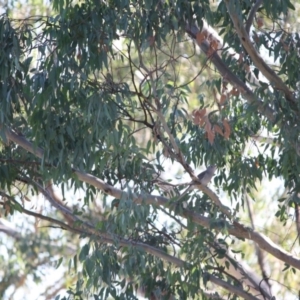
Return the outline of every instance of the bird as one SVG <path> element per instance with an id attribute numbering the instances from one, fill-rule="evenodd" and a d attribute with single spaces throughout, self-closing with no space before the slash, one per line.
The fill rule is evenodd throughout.
<path id="1" fill-rule="evenodd" d="M 216 165 L 211 165 L 204 171 L 197 175 L 198 178 L 201 184 L 201 185 L 206 186 L 208 185 L 214 175 L 215 171 L 216 171 L 217 167 Z M 182 199 L 187 193 L 195 188 L 194 185 L 199 185 L 199 182 L 193 180 L 189 185 L 187 188 L 180 196 L 177 200 L 178 201 Z M 188 203 L 184 202 L 183 205 L 184 208 L 186 208 Z"/>
<path id="2" fill-rule="evenodd" d="M 211 180 L 214 175 L 215 172 L 217 168 L 216 165 L 211 165 L 204 171 L 197 175 L 197 176 L 199 180 L 202 185 L 207 186 L 207 185 Z M 197 182 L 193 181 L 192 182 L 191 184 L 195 184 Z"/>

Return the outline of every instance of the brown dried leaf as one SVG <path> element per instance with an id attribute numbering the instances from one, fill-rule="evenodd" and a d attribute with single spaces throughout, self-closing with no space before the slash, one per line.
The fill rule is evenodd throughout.
<path id="1" fill-rule="evenodd" d="M 208 139 L 211 145 L 213 144 L 215 136 L 215 134 L 212 130 L 208 132 L 207 131 Z"/>
<path id="2" fill-rule="evenodd" d="M 199 125 L 200 121 L 200 118 L 197 116 L 195 116 L 193 120 L 193 121 L 195 125 Z"/>
<path id="3" fill-rule="evenodd" d="M 207 117 L 206 126 L 205 124 L 205 129 L 207 133 L 207 137 L 211 145 L 212 144 L 213 144 L 214 139 L 215 137 L 215 133 L 212 129 L 211 123 L 209 121 Z"/>
<path id="4" fill-rule="evenodd" d="M 208 118 L 209 117 L 205 116 L 204 117 L 200 119 L 199 124 L 202 128 L 207 121 L 208 121 L 209 123 Z"/>
<path id="5" fill-rule="evenodd" d="M 229 138 L 231 131 L 230 126 L 227 120 L 225 118 L 223 121 L 224 130 L 225 129 L 224 133 L 224 137 L 227 139 L 229 139 Z"/>
<path id="6" fill-rule="evenodd" d="M 206 118 L 205 130 L 208 132 L 209 131 L 211 131 L 211 124 L 208 118 Z"/>
<path id="7" fill-rule="evenodd" d="M 206 114 L 206 108 L 203 109 L 199 110 L 198 109 L 198 114 L 200 118 L 203 118 Z"/>
<path id="8" fill-rule="evenodd" d="M 199 125 L 200 117 L 199 119 L 198 111 L 197 110 L 193 110 L 192 115 L 192 119 L 195 125 Z"/>
<path id="9" fill-rule="evenodd" d="M 196 124 L 202 126 L 205 122 L 204 117 L 205 119 L 206 109 L 205 107 L 204 109 L 196 110 L 193 111 L 192 114 L 194 120 L 194 124 Z"/>
<path id="10" fill-rule="evenodd" d="M 194 117 L 199 116 L 199 110 L 195 109 L 192 111 L 192 116 Z"/>
<path id="11" fill-rule="evenodd" d="M 220 126 L 216 124 L 215 124 L 213 128 L 215 132 L 223 136 L 224 136 L 223 132 Z"/>

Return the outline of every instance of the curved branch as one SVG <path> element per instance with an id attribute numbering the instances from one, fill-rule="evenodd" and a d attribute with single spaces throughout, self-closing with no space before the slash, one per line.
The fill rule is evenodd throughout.
<path id="1" fill-rule="evenodd" d="M 233 286 L 227 282 L 223 280 L 212 275 L 209 275 L 208 273 L 208 280 L 228 290 L 237 295 L 242 297 L 244 299 L 251 300 L 255 300 L 259 299 L 246 292 L 241 288 L 236 286 Z"/>
<path id="2" fill-rule="evenodd" d="M 50 222 L 58 225 L 62 228 L 78 234 L 86 234 L 100 238 L 101 241 L 110 244 L 114 244 L 117 242 L 121 246 L 134 246 L 140 249 L 142 249 L 147 253 L 151 254 L 175 265 L 179 267 L 183 267 L 190 264 L 182 260 L 168 254 L 165 251 L 143 243 L 129 240 L 115 236 L 100 232 L 91 224 L 83 221 L 77 216 L 76 216 L 66 207 L 58 203 L 51 197 L 49 193 L 40 186 L 38 188 L 48 201 L 63 213 L 72 216 L 73 220 L 79 222 L 77 223 L 83 225 L 83 228 L 77 227 L 73 225 L 71 226 L 63 222 L 47 216 L 27 210 L 23 206 L 19 205 L 19 209 L 24 213 L 35 217 L 43 219 Z M 18 203 L 12 198 L 14 197 L 9 197 L 13 202 Z"/>
<path id="3" fill-rule="evenodd" d="M 264 299 L 272 299 L 272 295 L 270 289 L 265 280 L 261 280 L 263 279 L 255 273 L 249 266 L 242 261 L 238 261 L 236 265 L 232 264 L 229 265 L 228 273 L 239 279 L 249 290 L 252 294 L 256 294 L 261 293 L 259 294 L 263 295 Z M 237 259 L 232 252 L 228 250 L 223 260 L 225 261 L 225 258 L 229 259 L 229 261 L 232 260 L 237 261 Z"/>
<path id="4" fill-rule="evenodd" d="M 58 225 L 62 228 L 78 234 L 85 234 L 96 237 L 100 238 L 101 241 L 109 244 L 113 244 L 117 241 L 120 246 L 135 246 L 135 247 L 143 250 L 147 253 L 153 255 L 171 263 L 179 267 L 191 266 L 191 264 L 184 261 L 168 254 L 166 252 L 152 246 L 139 242 L 131 241 L 123 238 L 112 236 L 102 233 L 95 229 L 91 232 L 90 228 L 79 228 L 75 226 L 70 226 L 61 221 L 55 219 L 41 214 L 33 212 L 24 208 L 23 206 L 19 205 L 19 209 L 24 213 L 50 222 Z M 226 289 L 230 292 L 236 293 L 236 294 L 244 297 L 244 299 L 250 299 L 252 300 L 259 299 L 246 292 L 241 288 L 232 285 L 212 275 L 207 273 L 206 275 L 213 283 Z M 9 196 L 10 200 L 16 203 L 18 203 L 13 197 Z M 78 220 L 78 217 L 73 215 L 74 220 Z M 45 190 L 45 196 L 50 197 Z M 67 208 L 65 207 L 63 213 L 65 213 Z M 48 199 L 52 203 L 53 199 Z"/>
<path id="5" fill-rule="evenodd" d="M 239 15 L 235 10 L 233 3 L 229 0 L 225 0 L 226 6 L 229 14 L 232 20 L 235 29 L 243 46 L 251 58 L 254 64 L 270 82 L 270 83 L 274 84 L 275 88 L 284 92 L 287 100 L 295 103 L 297 102 L 293 95 L 292 91 L 286 86 L 282 80 L 266 63 L 256 50 L 253 45 L 245 28 L 244 27 Z"/>
<path id="6" fill-rule="evenodd" d="M 4 128 L 5 135 L 8 140 L 13 142 L 17 144 L 29 152 L 42 159 L 44 154 L 44 150 L 35 145 L 27 140 L 25 137 L 18 134 L 11 129 L 10 128 L 6 128 L 5 130 Z M 2 129 L 2 125 L 0 123 L 0 130 Z"/>
<path id="7" fill-rule="evenodd" d="M 228 59 L 229 58 L 233 60 L 235 60 L 235 62 L 243 67 L 247 75 L 248 81 L 248 82 L 256 87 L 262 86 L 261 85 L 260 81 L 256 78 L 256 76 L 253 72 L 248 66 L 245 62 L 241 62 L 241 58 L 243 55 L 243 53 L 236 53 L 228 44 L 224 42 L 221 36 L 219 36 L 218 32 L 216 32 L 214 28 L 207 24 L 207 23 L 203 18 L 202 23 L 203 21 L 203 25 L 201 28 L 201 35 L 207 38 L 205 39 L 209 41 L 209 43 L 213 43 L 215 44 L 214 49 L 217 49 L 217 52 L 220 57 L 224 53 Z M 210 59 L 211 53 L 210 51 L 210 54 L 206 56 L 209 60 Z"/>
<path id="8" fill-rule="evenodd" d="M 106 234 L 100 233 L 99 231 L 95 232 L 90 232 L 90 227 L 89 229 L 83 228 L 79 228 L 73 225 L 71 226 L 51 217 L 46 216 L 40 213 L 33 212 L 24 208 L 24 207 L 20 205 L 18 206 L 22 213 L 50 222 L 50 223 L 59 225 L 61 228 L 77 234 L 86 234 L 91 236 L 95 236 L 95 235 L 99 238 L 106 243 L 114 244 L 117 239 L 118 244 L 122 246 L 135 246 L 138 248 L 143 249 L 146 253 L 151 254 L 162 259 L 174 264 L 178 267 L 182 267 L 190 265 L 190 263 L 187 263 L 156 248 L 143 243 L 137 242 L 132 241 L 121 238 L 112 237 L 108 238 Z M 207 274 L 210 280 L 216 284 L 226 289 L 230 292 L 234 292 L 238 295 L 243 295 L 245 299 L 258 299 L 251 295 L 241 289 L 229 284 L 222 280 L 213 276 L 214 275 Z M 13 202 L 19 204 L 13 197 L 6 195 Z M 73 215 L 73 219 L 79 219 Z M 48 199 L 52 203 L 53 199 Z M 62 212 L 65 213 L 66 208 Z M 50 196 L 45 194 L 45 196 L 49 197 Z M 103 239 L 103 235 L 105 235 L 104 240 Z M 48 192 L 44 190 L 46 194 Z"/>
<path id="9" fill-rule="evenodd" d="M 252 24 L 256 13 L 261 4 L 262 4 L 263 0 L 257 0 L 256 2 L 250 11 L 246 24 L 245 29 L 248 34 L 249 34 L 250 30 Z"/>
<path id="10" fill-rule="evenodd" d="M 199 44 L 196 38 L 200 31 L 197 26 L 193 25 L 186 25 L 186 31 L 195 41 L 206 55 L 210 57 L 210 59 L 222 76 L 240 91 L 242 95 L 247 101 L 250 105 L 257 106 L 259 112 L 268 118 L 269 121 L 274 122 L 276 118 L 275 113 L 269 105 L 264 103 L 260 100 L 259 100 L 245 83 L 230 70 L 220 57 L 216 51 L 209 53 L 210 47 L 209 43 L 205 40 Z"/>
<path id="11" fill-rule="evenodd" d="M 223 223 L 229 233 L 239 238 L 242 238 L 254 241 L 258 244 L 260 248 L 271 254 L 275 257 L 300 270 L 300 260 L 278 246 L 266 236 L 250 228 L 247 228 L 235 221 L 231 224 L 225 221 Z M 77 170 L 73 169 L 73 171 L 80 181 L 90 184 L 107 194 L 119 199 L 125 196 L 131 197 L 135 203 L 142 204 L 150 204 L 156 206 L 162 205 L 162 206 L 170 208 L 171 205 L 169 199 L 161 196 L 157 196 L 146 194 L 129 194 L 106 183 L 100 179 L 90 174 Z M 196 223 L 207 228 L 211 228 L 211 219 L 198 214 L 193 211 L 183 209 L 181 213 L 176 212 L 185 218 L 189 218 Z M 36 148 L 33 144 L 26 140 L 27 150 L 34 154 Z M 13 135 L 15 143 L 22 145 L 18 143 L 20 138 L 20 142 L 23 143 L 24 137 Z M 203 187 L 203 191 L 209 191 L 208 187 Z M 167 255 L 163 251 L 162 256 Z M 11 130 L 6 128 L 5 132 Z M 165 260 L 169 261 L 168 256 Z M 56 206 L 58 205 L 54 200 Z"/>
<path id="12" fill-rule="evenodd" d="M 264 250 L 280 260 L 300 270 L 300 260 L 278 246 L 266 236 L 250 228 L 247 228 L 234 220 L 233 226 L 224 220 L 224 225 L 227 229 L 229 233 L 239 238 L 242 238 L 254 241 Z M 122 195 L 129 195 L 125 192 L 111 186 L 100 179 L 92 175 L 78 171 L 74 171 L 79 180 L 92 185 L 106 193 L 116 198 L 121 199 Z M 164 197 L 145 194 L 130 194 L 134 202 L 140 204 L 144 203 L 156 206 L 161 205 L 165 207 L 170 207 L 169 199 Z M 182 217 L 189 218 L 196 223 L 207 228 L 211 228 L 211 219 L 198 214 L 192 211 L 183 208 Z M 203 191 L 209 191 L 208 187 L 203 187 Z"/>

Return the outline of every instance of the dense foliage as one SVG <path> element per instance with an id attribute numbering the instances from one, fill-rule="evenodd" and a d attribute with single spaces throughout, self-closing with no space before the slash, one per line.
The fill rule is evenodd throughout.
<path id="1" fill-rule="evenodd" d="M 0 218 L 5 253 L 0 255 L 1 296 L 8 297 L 28 280 L 29 275 L 42 286 L 50 285 L 43 278 L 41 267 L 51 269 L 50 261 L 68 278 L 52 284 L 43 294 L 46 300 L 59 294 L 56 299 L 136 299 L 139 295 L 151 299 L 219 299 L 223 298 L 270 299 L 297 296 L 296 278 L 300 267 L 299 251 L 295 250 L 300 232 L 300 171 L 299 156 L 300 108 L 299 93 L 300 35 L 294 21 L 297 17 L 299 3 L 295 1 L 230 0 L 214 1 L 120 0 L 78 2 L 54 0 L 52 14 L 16 16 L 10 10 L 0 17 L 0 135 L 0 190 L 1 218 L 17 223 L 21 213 L 23 225 L 12 229 Z M 210 165 L 217 165 L 216 175 L 208 187 L 199 182 L 197 172 Z M 195 183 L 192 190 L 188 184 L 192 179 Z"/>

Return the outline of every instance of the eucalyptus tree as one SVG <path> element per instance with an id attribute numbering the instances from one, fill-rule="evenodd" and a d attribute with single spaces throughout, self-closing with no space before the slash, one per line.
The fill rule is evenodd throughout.
<path id="1" fill-rule="evenodd" d="M 0 229 L 19 244 L 38 240 L 38 252 L 33 252 L 37 263 L 26 269 L 26 275 L 55 256 L 60 256 L 59 264 L 67 266 L 73 278 L 64 299 L 107 299 L 136 299 L 140 294 L 149 299 L 237 298 L 254 299 L 271 299 L 296 295 L 296 274 L 300 266 L 300 260 L 294 246 L 300 233 L 299 206 L 299 98 L 299 34 L 293 20 L 297 17 L 298 2 L 250 0 L 196 1 L 147 1 L 92 1 L 78 2 L 54 0 L 52 17 L 34 16 L 16 19 L 7 14 L 1 17 L 0 121 L 1 137 L 0 173 L 2 217 L 14 221 L 17 215 L 32 216 L 37 220 L 31 233 L 17 232 L 4 226 Z M 215 164 L 217 170 L 212 182 L 205 186 L 197 176 L 199 169 Z M 30 260 L 34 246 L 22 248 L 23 260 Z M 14 276 L 1 290 L 3 296 L 10 285 L 21 278 Z M 44 199 L 38 210 L 33 204 L 36 199 Z M 74 201 L 78 194 L 83 195 L 81 202 Z M 260 203 L 260 213 L 252 210 Z"/>

